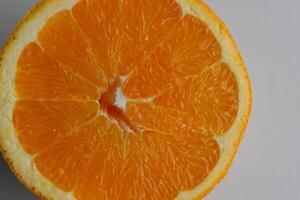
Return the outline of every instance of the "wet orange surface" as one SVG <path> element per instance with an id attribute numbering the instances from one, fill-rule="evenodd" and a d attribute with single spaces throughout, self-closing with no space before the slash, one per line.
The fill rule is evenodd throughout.
<path id="1" fill-rule="evenodd" d="M 236 80 L 226 63 L 222 63 L 220 46 L 210 31 L 202 22 L 191 16 L 182 14 L 180 7 L 174 0 L 151 1 L 123 0 L 81 0 L 70 10 L 64 10 L 51 17 L 39 33 L 37 40 L 27 45 L 19 58 L 15 82 L 17 101 L 14 112 L 14 125 L 21 143 L 26 152 L 33 156 L 35 163 L 41 174 L 62 190 L 73 193 L 77 199 L 83 200 L 104 199 L 171 199 L 177 196 L 179 191 L 191 189 L 201 183 L 216 164 L 220 155 L 220 148 L 213 136 L 225 134 L 232 125 L 237 114 L 238 104 L 238 90 Z M 116 87 L 121 88 L 127 102 L 125 109 L 116 104 Z"/>

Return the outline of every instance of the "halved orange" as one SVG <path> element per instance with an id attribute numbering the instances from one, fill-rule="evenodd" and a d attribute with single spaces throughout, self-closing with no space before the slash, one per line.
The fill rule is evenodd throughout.
<path id="1" fill-rule="evenodd" d="M 199 0 L 44 0 L 39 3 L 22 21 L 6 45 L 1 58 L 0 129 L 0 145 L 4 156 L 12 169 L 24 185 L 42 198 L 60 200 L 67 199 L 90 200 L 107 199 L 111 200 L 128 199 L 136 200 L 201 199 L 222 179 L 231 164 L 249 117 L 251 106 L 251 91 L 248 76 L 239 52 L 225 26 L 206 4 Z"/>

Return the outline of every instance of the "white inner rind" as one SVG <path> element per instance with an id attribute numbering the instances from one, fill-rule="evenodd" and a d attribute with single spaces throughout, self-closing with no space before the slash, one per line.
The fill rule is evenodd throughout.
<path id="1" fill-rule="evenodd" d="M 32 156 L 26 153 L 22 147 L 17 137 L 16 132 L 13 126 L 13 119 L 12 119 L 16 98 L 14 91 L 14 83 L 17 61 L 23 49 L 28 43 L 36 40 L 38 32 L 52 15 L 64 9 L 69 9 L 79 1 L 71 0 L 50 0 L 46 1 L 42 1 L 32 13 L 28 15 L 24 23 L 20 25 L 18 30 L 4 50 L 0 67 L 0 84 L 1 88 L 0 97 L 0 146 L 5 156 L 10 159 L 15 171 L 21 178 L 24 183 L 30 188 L 34 187 L 42 195 L 50 199 L 68 200 L 75 199 L 72 193 L 67 193 L 60 190 L 40 174 L 34 164 Z M 239 56 L 239 53 L 228 33 L 223 29 L 220 21 L 215 18 L 205 5 L 196 3 L 192 0 L 177 0 L 185 14 L 191 14 L 206 23 L 219 42 L 222 50 L 223 62 L 227 63 L 236 77 L 239 90 L 239 108 L 237 118 L 229 132 L 221 136 L 216 138 L 220 145 L 221 149 L 221 155 L 217 164 L 206 179 L 198 186 L 192 190 L 181 192 L 176 199 L 191 199 L 202 194 L 206 190 L 208 185 L 214 185 L 213 183 L 225 174 L 235 152 L 235 146 L 239 143 L 241 135 L 239 133 L 245 128 L 243 124 L 247 123 L 247 115 L 250 111 L 250 104 L 251 100 L 249 94 L 250 86 L 246 72 L 242 61 Z M 124 110 L 124 100 L 120 94 L 120 101 L 115 103 Z"/>
<path id="2" fill-rule="evenodd" d="M 124 113 L 126 109 L 127 99 L 123 93 L 122 89 L 119 87 L 117 87 L 115 93 L 115 100 L 114 105 L 121 109 Z"/>

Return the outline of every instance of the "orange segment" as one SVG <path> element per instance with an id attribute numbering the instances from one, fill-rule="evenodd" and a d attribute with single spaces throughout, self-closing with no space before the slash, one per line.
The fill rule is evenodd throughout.
<path id="1" fill-rule="evenodd" d="M 172 64 L 176 73 L 182 74 L 188 76 L 199 73 L 203 68 L 212 66 L 216 63 L 220 63 L 221 59 L 221 52 L 220 45 L 217 40 L 213 34 L 209 29 L 206 24 L 199 20 L 195 17 L 190 15 L 185 15 L 181 21 L 179 25 L 172 34 L 168 41 L 164 44 L 163 48 L 168 50 Z"/>
<path id="2" fill-rule="evenodd" d="M 165 50 L 164 51 L 161 47 L 155 54 L 150 56 L 145 63 L 140 63 L 137 69 L 134 70 L 130 75 L 127 81 L 123 85 L 122 87 L 125 95 L 130 98 L 146 98 L 151 97 L 157 94 L 162 90 L 170 87 L 180 80 L 181 76 L 176 76 L 172 67 L 172 64 L 169 57 L 166 54 Z"/>
<path id="3" fill-rule="evenodd" d="M 170 35 L 172 30 L 176 29 L 176 25 L 182 16 L 180 6 L 173 0 L 154 1 L 152 0 L 128 0 L 122 1 L 121 14 L 122 23 L 121 28 L 122 34 L 120 50 L 121 62 L 119 66 L 119 70 L 122 75 L 126 75 L 149 55 L 157 47 Z"/>
<path id="4" fill-rule="evenodd" d="M 94 85 L 90 83 L 84 78 L 75 74 L 67 68 L 59 64 L 48 56 L 43 51 L 38 45 L 37 43 L 31 43 L 26 46 L 21 55 L 18 62 L 16 78 L 15 79 L 15 88 L 18 98 L 25 99 L 92 99 L 97 100 L 99 97 L 99 91 Z"/>
<path id="5" fill-rule="evenodd" d="M 79 176 L 85 168 L 85 167 L 94 154 L 94 153 L 101 144 L 101 140 L 99 139 L 105 131 L 105 129 L 100 127 L 105 127 L 107 122 L 105 118 L 101 117 L 98 117 L 88 124 L 72 128 L 73 129 L 68 130 L 68 135 L 64 139 L 59 141 L 44 151 L 35 158 L 35 162 L 38 168 L 42 174 L 63 190 L 68 192 L 72 190 L 79 179 Z"/>
<path id="6" fill-rule="evenodd" d="M 151 130 L 173 135 L 189 136 L 193 137 L 196 135 L 203 137 L 209 137 L 211 136 L 207 131 L 199 119 L 187 113 L 174 109 L 156 105 L 154 104 L 142 103 L 134 104 L 136 103 L 131 103 L 127 105 L 126 112 L 127 115 L 134 125 L 141 129 Z"/>
<path id="7" fill-rule="evenodd" d="M 162 47 L 153 52 L 151 56 L 143 62 L 138 64 L 138 68 L 129 78 L 125 84 L 124 89 L 124 93 L 131 98 L 147 98 L 158 94 L 163 90 L 169 88 L 177 83 L 181 82 L 188 77 L 197 74 L 205 68 L 221 62 L 220 46 L 206 25 L 201 22 L 194 17 L 190 16 L 185 16 L 179 23 L 176 28 L 168 38 L 162 45 Z"/>
<path id="8" fill-rule="evenodd" d="M 126 159 L 128 159 L 133 144 L 127 138 L 131 136 L 125 134 L 116 124 L 112 123 L 107 120 L 105 125 L 92 127 L 90 131 L 97 130 L 102 130 L 99 135 L 98 146 L 94 148 L 94 152 L 92 156 L 87 163 L 86 167 L 82 170 L 77 183 L 74 189 L 75 197 L 83 200 L 88 199 L 94 200 L 112 198 L 119 193 L 116 189 L 125 187 L 125 180 L 122 179 L 122 174 L 125 173 L 124 170 L 127 166 L 126 163 Z"/>
<path id="9" fill-rule="evenodd" d="M 65 140 L 68 135 L 72 134 L 72 130 L 76 129 L 83 124 L 89 122 L 96 114 L 99 106 L 95 103 L 67 101 L 46 101 L 48 100 L 40 101 L 22 100 L 17 102 L 16 106 L 15 106 L 13 118 L 14 126 L 18 134 L 18 137 L 23 147 L 28 153 L 33 154 L 39 153 L 44 150 L 51 147 L 54 143 Z"/>
<path id="10" fill-rule="evenodd" d="M 167 135 L 156 132 L 146 131 L 141 135 L 136 148 L 136 156 L 131 159 L 128 166 L 132 166 L 132 170 L 127 172 L 124 176 L 124 185 L 123 191 L 120 191 L 120 197 L 129 196 L 129 199 L 149 199 L 153 200 L 162 199 L 174 199 L 177 195 L 179 191 L 186 190 L 194 187 L 206 177 L 209 172 L 215 165 L 219 157 L 218 144 L 212 138 L 198 137 L 191 138 L 185 137 L 180 137 L 173 135 Z"/>
<path id="11" fill-rule="evenodd" d="M 107 80 L 105 78 L 104 73 L 96 61 L 91 49 L 86 40 L 81 33 L 79 28 L 72 17 L 70 10 L 65 10 L 56 14 L 49 19 L 43 29 L 39 32 L 38 36 L 38 40 L 42 47 L 46 52 L 46 54 L 54 58 L 60 63 L 65 66 L 70 68 L 73 72 L 82 76 L 97 86 L 103 88 L 105 88 L 107 84 Z"/>
<path id="12" fill-rule="evenodd" d="M 89 160 L 84 156 L 88 156 L 88 152 L 86 151 L 88 148 L 88 144 L 83 144 L 86 142 L 83 140 L 74 139 L 71 137 L 67 137 L 60 142 L 56 143 L 36 157 L 35 162 L 36 165 L 41 174 L 62 190 L 68 192 L 73 188 L 76 181 L 78 175 L 83 168 L 85 163 Z M 81 152 L 85 152 L 85 155 L 81 153 Z"/>
<path id="13" fill-rule="evenodd" d="M 105 200 L 107 195 L 105 190 L 103 188 L 102 190 L 101 180 L 105 173 L 100 173 L 99 168 L 104 166 L 103 165 L 104 161 L 106 157 L 106 152 L 101 150 L 97 151 L 94 155 L 89 161 L 81 176 L 79 178 L 78 183 L 76 186 L 75 191 L 75 195 L 78 200 L 87 200 L 85 199 L 94 200 Z M 105 168 L 106 170 L 110 168 Z M 88 186 L 88 190 L 86 189 Z"/>
<path id="14" fill-rule="evenodd" d="M 96 1 L 82 0 L 72 8 L 72 12 L 84 35 L 89 42 L 100 66 L 105 73 L 107 78 L 110 80 L 116 75 L 116 71 L 117 65 L 119 61 L 119 44 L 120 26 L 119 28 L 120 14 L 119 8 L 120 0 L 100 0 Z"/>
<path id="15" fill-rule="evenodd" d="M 233 74 L 225 63 L 211 67 L 204 70 L 197 76 L 189 79 L 182 84 L 175 87 L 163 93 L 154 100 L 156 104 L 184 111 L 196 117 L 208 129 L 212 131 L 216 134 L 221 134 L 226 132 L 231 126 L 236 118 L 238 107 L 238 88 L 236 80 Z"/>

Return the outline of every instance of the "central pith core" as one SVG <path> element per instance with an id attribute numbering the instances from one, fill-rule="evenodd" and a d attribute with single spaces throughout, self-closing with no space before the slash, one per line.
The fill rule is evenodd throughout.
<path id="1" fill-rule="evenodd" d="M 125 114 L 126 106 L 127 103 L 126 98 L 123 94 L 122 90 L 120 86 L 121 85 L 121 81 L 119 79 L 115 79 L 112 83 L 110 83 L 107 89 L 104 93 L 102 93 L 100 98 L 99 100 L 100 108 L 112 119 L 116 120 L 118 124 L 121 128 L 127 132 L 137 132 L 136 128 L 132 125 L 129 119 Z"/>

